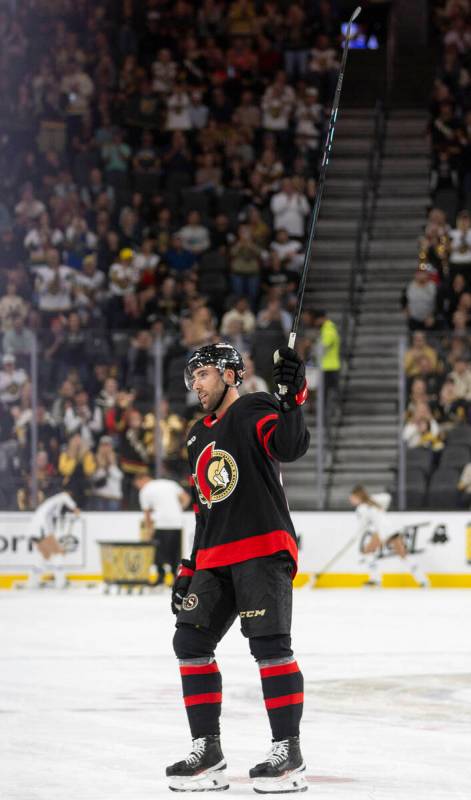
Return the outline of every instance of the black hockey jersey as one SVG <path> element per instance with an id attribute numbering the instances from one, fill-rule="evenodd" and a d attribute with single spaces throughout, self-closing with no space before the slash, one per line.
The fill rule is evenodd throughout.
<path id="1" fill-rule="evenodd" d="M 289 552 L 296 568 L 297 560 L 297 540 L 280 477 L 279 461 L 295 461 L 307 451 L 309 436 L 302 411 L 298 409 L 285 413 L 281 412 L 277 400 L 268 393 L 258 392 L 241 397 L 231 405 L 223 416 L 209 415 L 198 421 L 190 431 L 187 447 L 197 502 L 195 506 L 196 528 L 192 558 L 197 570 L 223 566 L 284 551 Z"/>

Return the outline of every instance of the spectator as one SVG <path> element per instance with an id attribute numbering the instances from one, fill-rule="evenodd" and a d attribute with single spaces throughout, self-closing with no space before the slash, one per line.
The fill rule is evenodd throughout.
<path id="1" fill-rule="evenodd" d="M 455 382 L 449 378 L 444 382 L 440 392 L 438 402 L 432 403 L 431 408 L 433 416 L 439 425 L 441 438 L 445 440 L 449 432 L 458 424 L 466 421 L 467 417 L 467 404 L 463 399 L 458 397 Z"/>
<path id="2" fill-rule="evenodd" d="M 67 446 L 60 455 L 59 459 L 58 468 L 59 475 L 62 476 L 63 488 L 70 492 L 78 502 L 80 508 L 84 508 L 86 503 L 87 491 L 89 488 L 89 480 L 94 473 L 96 468 L 96 464 L 95 459 L 91 451 L 83 443 L 80 433 L 74 432 L 69 435 Z"/>
<path id="3" fill-rule="evenodd" d="M 95 437 L 101 433 L 102 427 L 102 417 L 97 408 L 93 409 L 89 401 L 88 393 L 81 389 L 76 393 L 72 403 L 68 404 L 64 412 L 63 423 L 66 435 L 69 436 L 79 433 L 82 444 L 88 450 L 94 449 Z"/>
<path id="4" fill-rule="evenodd" d="M 418 403 L 415 408 L 411 419 L 405 424 L 402 435 L 403 440 L 409 449 L 420 447 L 425 447 L 434 450 L 439 450 L 443 448 L 443 443 L 440 437 L 440 431 L 438 423 L 432 417 L 428 405 Z"/>
<path id="5" fill-rule="evenodd" d="M 74 290 L 76 307 L 90 310 L 94 316 L 99 316 L 99 310 L 104 301 L 106 296 L 105 285 L 105 276 L 97 267 L 97 258 L 95 254 L 89 254 L 83 259 L 81 271 L 76 275 Z"/>
<path id="6" fill-rule="evenodd" d="M 275 233 L 275 238 L 270 244 L 270 250 L 277 254 L 282 265 L 289 271 L 297 272 L 301 269 L 304 259 L 303 247 L 299 240 L 290 238 L 288 231 L 284 228 L 278 228 Z"/>
<path id="7" fill-rule="evenodd" d="M 269 391 L 267 382 L 260 376 L 256 374 L 254 362 L 248 354 L 244 354 L 244 360 L 245 372 L 243 384 L 241 385 L 239 394 L 242 396 L 250 393 L 262 391 L 266 392 Z"/>
<path id="8" fill-rule="evenodd" d="M 280 299 L 276 297 L 272 297 L 268 301 L 265 307 L 258 312 L 256 320 L 258 330 L 273 327 L 273 324 L 279 325 L 285 337 L 288 337 L 291 329 L 292 317 L 284 308 L 283 310 Z"/>
<path id="9" fill-rule="evenodd" d="M 139 506 L 137 494 L 134 485 L 134 479 L 136 475 L 145 473 L 153 461 L 153 432 L 147 433 L 143 427 L 143 418 L 141 413 L 130 405 L 134 397 L 128 393 L 123 393 L 119 399 L 119 409 L 116 420 L 118 429 L 120 433 L 119 454 L 119 466 L 123 473 L 123 502 L 125 510 L 138 510 Z"/>
<path id="10" fill-rule="evenodd" d="M 256 245 L 263 249 L 266 248 L 269 241 L 271 231 L 269 226 L 262 216 L 260 209 L 255 206 L 250 206 L 247 211 L 247 221 L 251 234 L 252 239 Z"/>
<path id="11" fill-rule="evenodd" d="M 12 317 L 12 327 L 7 330 L 3 337 L 3 349 L 5 354 L 12 354 L 18 361 L 18 363 L 27 363 L 33 350 L 35 336 L 30 328 L 25 327 L 23 315 L 15 313 Z"/>
<path id="12" fill-rule="evenodd" d="M 470 363 L 459 357 L 455 362 L 453 370 L 449 374 L 449 379 L 453 382 L 457 398 L 471 401 L 471 368 Z"/>
<path id="13" fill-rule="evenodd" d="M 105 173 L 107 178 L 111 185 L 123 185 L 121 180 L 117 183 L 117 179 L 122 179 L 127 174 L 132 155 L 130 147 L 124 140 L 124 135 L 122 130 L 118 128 L 113 128 L 112 137 L 110 141 L 104 143 L 101 149 L 101 154 L 104 164 Z"/>
<path id="14" fill-rule="evenodd" d="M 310 212 L 310 207 L 306 196 L 298 191 L 296 187 L 296 181 L 292 178 L 286 178 L 282 180 L 281 191 L 273 195 L 270 205 L 274 218 L 274 226 L 276 231 L 282 228 L 288 232 L 289 236 L 300 239 L 304 236 L 306 219 Z"/>
<path id="15" fill-rule="evenodd" d="M 0 328 L 4 333 L 13 328 L 15 317 L 25 318 L 27 313 L 27 307 L 25 301 L 18 294 L 16 283 L 13 281 L 8 281 L 6 289 L 6 293 L 0 300 Z"/>
<path id="16" fill-rule="evenodd" d="M 133 250 L 129 248 L 122 248 L 117 259 L 111 266 L 109 273 L 109 286 L 111 295 L 115 297 L 123 297 L 125 294 L 133 292 L 134 289 L 136 276 L 133 262 L 134 256 Z"/>
<path id="17" fill-rule="evenodd" d="M 96 209 L 96 205 L 99 201 L 105 195 L 107 199 L 107 206 L 111 212 L 114 208 L 115 200 L 115 193 L 112 187 L 104 183 L 102 172 L 99 168 L 95 167 L 90 170 L 89 177 L 87 183 L 81 188 L 80 197 L 82 201 L 87 209 Z"/>
<path id="18" fill-rule="evenodd" d="M 407 411 L 409 415 L 412 415 L 417 404 L 420 403 L 427 404 L 429 400 L 426 381 L 420 377 L 414 377 L 411 383 L 408 406 Z"/>
<path id="19" fill-rule="evenodd" d="M 72 307 L 72 297 L 74 278 L 74 271 L 69 267 L 61 263 L 59 250 L 52 248 L 47 252 L 47 266 L 35 267 L 36 279 L 35 285 L 38 297 L 38 306 L 46 320 L 56 314 L 69 311 Z"/>
<path id="20" fill-rule="evenodd" d="M 281 133 L 287 133 L 291 116 L 295 103 L 295 94 L 293 88 L 287 84 L 286 76 L 284 72 L 280 71 L 277 74 L 273 83 L 268 86 L 263 96 L 261 105 L 263 114 L 262 125 L 265 130 Z"/>
<path id="21" fill-rule="evenodd" d="M 171 131 L 188 131 L 192 129 L 191 107 L 190 98 L 184 86 L 180 84 L 176 84 L 173 91 L 167 98 L 167 107 L 166 130 Z"/>
<path id="22" fill-rule="evenodd" d="M 16 359 L 14 354 L 6 353 L 2 359 L 2 367 L 0 370 L 0 403 L 8 407 L 19 402 L 22 389 L 25 387 L 28 381 L 28 376 L 24 369 L 16 367 Z"/>
<path id="23" fill-rule="evenodd" d="M 341 370 L 340 349 L 340 337 L 336 325 L 329 317 L 325 310 L 317 310 L 313 312 L 314 316 L 314 322 L 319 331 L 319 337 L 322 353 L 320 367 L 323 373 L 324 389 L 327 413 L 338 400 L 340 368 Z"/>
<path id="24" fill-rule="evenodd" d="M 243 295 L 236 298 L 229 309 L 222 317 L 220 330 L 222 336 L 228 335 L 232 321 L 235 320 L 241 325 L 241 329 L 244 334 L 253 334 L 256 322 L 255 317 L 249 306 L 247 298 Z"/>
<path id="25" fill-rule="evenodd" d="M 94 91 L 94 85 L 90 77 L 80 66 L 75 60 L 69 60 L 65 68 L 65 73 L 61 81 L 60 87 L 65 103 L 65 109 L 69 130 L 69 139 L 71 143 L 73 137 L 79 132 L 81 120 L 86 117 L 89 112 L 90 101 Z"/>
<path id="26" fill-rule="evenodd" d="M 231 288 L 234 294 L 239 295 L 246 295 L 251 303 L 252 311 L 256 308 L 258 298 L 260 283 L 260 272 L 262 251 L 253 241 L 251 236 L 250 229 L 247 225 L 241 224 L 238 229 L 236 241 L 230 249 L 230 272 Z"/>
<path id="27" fill-rule="evenodd" d="M 181 240 L 184 249 L 191 252 L 197 257 L 210 248 L 210 236 L 208 228 L 201 223 L 201 214 L 197 211 L 190 211 L 188 214 L 186 224 L 178 231 L 178 235 Z"/>
<path id="28" fill-rule="evenodd" d="M 177 65 L 172 59 L 172 55 L 170 49 L 163 48 L 158 52 L 156 61 L 151 66 L 151 70 L 153 78 L 153 82 L 152 86 L 154 91 L 163 95 L 170 93 L 175 81 L 177 72 Z"/>
<path id="29" fill-rule="evenodd" d="M 122 486 L 123 474 L 117 464 L 117 457 L 113 447 L 113 441 L 112 437 L 105 435 L 100 438 L 95 458 L 96 462 L 96 468 L 91 478 L 91 495 L 89 505 L 92 511 L 117 511 L 121 509 L 122 495 Z"/>
<path id="30" fill-rule="evenodd" d="M 424 356 L 429 360 L 432 370 L 437 370 L 438 366 L 438 356 L 434 348 L 427 344 L 426 336 L 423 331 L 415 331 L 412 335 L 412 340 L 411 347 L 405 352 L 404 365 L 405 372 L 408 377 L 413 377 L 421 371 L 420 361 Z"/>
<path id="31" fill-rule="evenodd" d="M 306 78 L 309 84 L 315 86 L 319 91 L 323 103 L 328 105 L 333 99 L 337 82 L 340 67 L 335 49 L 331 45 L 329 37 L 323 33 L 317 36 L 315 46 L 311 51 Z"/>
<path id="32" fill-rule="evenodd" d="M 190 250 L 185 248 L 180 233 L 171 236 L 171 247 L 164 253 L 164 260 L 169 267 L 177 276 L 181 276 L 191 270 L 196 265 L 196 255 Z M 201 238 L 200 243 L 204 240 Z"/>
<path id="33" fill-rule="evenodd" d="M 403 307 L 407 318 L 410 331 L 429 329 L 433 328 L 435 324 L 436 300 L 437 290 L 435 284 L 429 280 L 429 276 L 427 271 L 422 264 L 416 271 L 414 279 L 410 282 L 405 291 L 403 297 Z"/>
<path id="34" fill-rule="evenodd" d="M 450 266 L 456 270 L 457 268 L 462 274 L 466 275 L 471 267 L 471 219 L 468 211 L 460 211 L 457 217 L 456 224 L 456 228 L 450 231 Z"/>
<path id="35" fill-rule="evenodd" d="M 307 89 L 296 105 L 295 115 L 296 125 L 295 129 L 298 140 L 307 147 L 310 152 L 310 157 L 314 162 L 319 152 L 323 117 L 322 105 L 318 102 L 319 96 L 319 92 L 317 88 L 312 87 Z"/>
<path id="36" fill-rule="evenodd" d="M 17 219 L 17 223 L 22 227 L 26 227 L 31 222 L 33 222 L 39 218 L 46 210 L 44 203 L 36 198 L 34 192 L 32 184 L 28 181 L 22 189 L 20 197 L 21 199 L 15 207 L 15 214 Z"/>

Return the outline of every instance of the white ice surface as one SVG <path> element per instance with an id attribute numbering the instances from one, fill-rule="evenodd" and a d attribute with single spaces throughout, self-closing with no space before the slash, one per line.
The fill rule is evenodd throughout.
<path id="1" fill-rule="evenodd" d="M 180 680 L 172 650 L 173 620 L 168 607 L 169 595 L 104 596 L 97 590 L 71 590 L 61 593 L 50 590 L 5 592 L 0 595 L 0 800 L 154 800 L 179 796 L 167 791 L 164 766 L 189 753 L 190 741 L 180 691 Z M 471 591 L 316 591 L 296 590 L 293 635 L 295 652 L 304 673 L 306 696 L 302 743 L 311 790 L 302 797 L 335 800 L 471 800 Z M 231 785 L 229 792 L 195 797 L 256 798 L 247 779 L 248 770 L 269 748 L 269 730 L 262 701 L 257 668 L 236 623 L 219 648 L 218 660 L 223 677 L 223 742 Z"/>

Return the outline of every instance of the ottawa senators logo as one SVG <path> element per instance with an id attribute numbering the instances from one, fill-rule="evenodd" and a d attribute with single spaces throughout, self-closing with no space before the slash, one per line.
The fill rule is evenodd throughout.
<path id="1" fill-rule="evenodd" d="M 215 441 L 206 446 L 199 456 L 196 465 L 196 470 L 193 476 L 196 484 L 201 502 L 209 508 L 215 503 L 225 500 L 234 490 L 238 481 L 238 469 L 235 460 L 227 451 L 215 449 Z"/>

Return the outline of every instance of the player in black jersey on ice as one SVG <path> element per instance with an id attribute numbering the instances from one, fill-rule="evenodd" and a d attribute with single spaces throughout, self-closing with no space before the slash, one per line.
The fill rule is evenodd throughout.
<path id="1" fill-rule="evenodd" d="M 220 790 L 228 788 L 219 730 L 222 695 L 221 677 L 214 655 L 218 643 L 239 615 L 242 632 L 260 669 L 263 694 L 272 734 L 272 748 L 266 759 L 250 770 L 254 791 L 262 793 L 306 791 L 305 766 L 300 750 L 299 729 L 303 705 L 303 678 L 291 649 L 292 580 L 297 566 L 297 541 L 280 478 L 279 461 L 294 461 L 306 452 L 310 440 L 301 408 L 307 395 L 304 365 L 294 350 L 283 348 L 274 355 L 275 396 L 260 392 L 240 397 L 237 388 L 243 380 L 244 366 L 240 354 L 230 344 L 222 343 L 201 348 L 190 357 L 185 372 L 186 388 L 195 390 L 206 416 L 192 427 L 187 443 L 195 495 L 196 529 L 191 559 L 182 561 L 173 587 L 172 610 L 177 616 L 174 649 L 179 661 L 184 700 L 194 746 L 188 757 L 166 768 L 170 788 L 177 791 Z"/>

